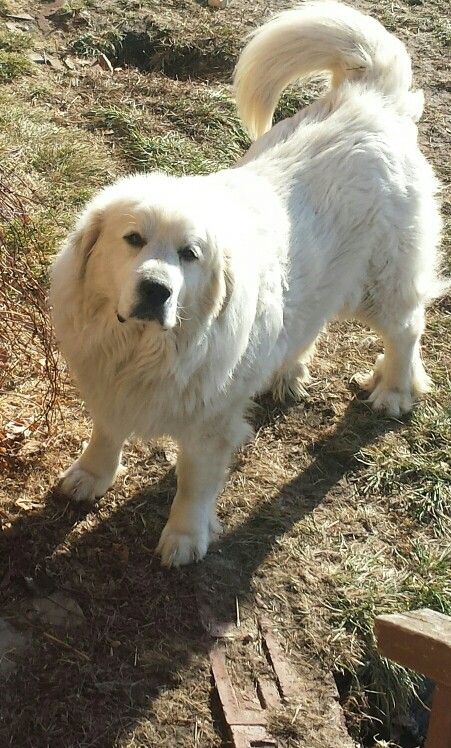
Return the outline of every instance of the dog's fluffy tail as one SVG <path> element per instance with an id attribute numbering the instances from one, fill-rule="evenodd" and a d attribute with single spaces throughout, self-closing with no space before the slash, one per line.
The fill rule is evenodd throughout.
<path id="1" fill-rule="evenodd" d="M 364 82 L 393 100 L 416 121 L 421 116 L 423 105 L 422 92 L 408 93 L 412 82 L 411 62 L 403 43 L 391 34 L 376 20 L 346 5 L 331 1 L 308 2 L 295 9 L 283 12 L 255 32 L 240 56 L 235 72 L 235 92 L 240 115 L 251 137 L 255 139 L 270 129 L 274 110 L 284 88 L 293 81 L 322 73 L 330 73 L 333 88 L 338 86 L 345 80 Z"/>

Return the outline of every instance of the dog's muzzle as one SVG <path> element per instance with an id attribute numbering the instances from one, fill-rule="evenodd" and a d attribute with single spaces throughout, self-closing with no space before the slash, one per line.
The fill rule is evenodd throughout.
<path id="1" fill-rule="evenodd" d="M 131 314 L 132 317 L 142 320 L 155 320 L 164 326 L 165 314 L 165 306 L 172 294 L 172 290 L 166 285 L 158 281 L 145 278 L 139 282 L 137 292 L 138 300 Z"/>

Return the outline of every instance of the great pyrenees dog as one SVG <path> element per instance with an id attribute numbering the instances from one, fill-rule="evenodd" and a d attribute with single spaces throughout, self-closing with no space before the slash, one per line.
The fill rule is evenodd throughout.
<path id="1" fill-rule="evenodd" d="M 251 397 L 271 389 L 280 396 L 301 391 L 313 342 L 330 319 L 356 317 L 381 335 L 385 349 L 365 383 L 373 407 L 396 417 L 410 410 L 415 398 L 428 389 L 429 381 L 422 363 L 420 345 L 426 304 L 445 289 L 438 272 L 439 216 L 434 173 L 418 149 L 416 123 L 422 111 L 422 93 L 411 91 L 411 62 L 404 46 L 375 20 L 337 2 L 312 2 L 282 13 L 255 32 L 242 53 L 235 71 L 235 92 L 240 115 L 254 143 L 238 166 L 206 176 L 171 177 L 160 172 L 124 178 L 103 190 L 88 203 L 52 267 L 51 302 L 57 337 L 94 422 L 89 445 L 62 477 L 61 491 L 77 500 L 92 500 L 108 491 L 120 467 L 123 442 L 133 433 L 147 439 L 169 434 L 178 444 L 177 491 L 157 549 L 165 566 L 178 566 L 205 557 L 211 539 L 220 531 L 215 509 L 234 450 L 251 436 L 246 414 Z M 273 113 L 282 90 L 293 80 L 328 73 L 331 85 L 321 99 L 271 129 Z"/>

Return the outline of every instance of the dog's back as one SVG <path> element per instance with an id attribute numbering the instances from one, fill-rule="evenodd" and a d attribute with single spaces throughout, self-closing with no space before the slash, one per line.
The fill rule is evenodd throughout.
<path id="1" fill-rule="evenodd" d="M 330 0 L 317 0 L 281 13 L 255 32 L 241 54 L 235 70 L 235 95 L 240 116 L 254 142 L 240 164 L 250 163 L 265 152 L 271 162 L 270 150 L 275 159 L 286 159 L 285 171 L 291 162 L 300 164 L 300 169 L 318 154 L 327 168 L 314 171 L 314 176 L 331 177 L 335 187 L 346 173 L 350 176 L 347 189 L 351 205 L 357 208 L 361 201 L 352 199 L 352 184 L 358 197 L 365 190 L 373 192 L 378 180 L 383 181 L 384 162 L 391 171 L 385 197 L 381 202 L 386 208 L 385 223 L 397 226 L 395 199 L 408 200 L 401 212 L 407 218 L 410 213 L 409 226 L 421 236 L 425 232 L 429 235 L 417 243 L 422 272 L 426 274 L 424 300 L 429 300 L 443 294 L 450 286 L 449 282 L 440 278 L 438 248 L 441 226 L 437 197 L 438 185 L 431 168 L 418 149 L 416 123 L 422 114 L 424 99 L 422 91 L 413 91 L 411 61 L 404 44 L 389 32 L 376 20 L 344 4 Z M 273 114 L 282 91 L 292 82 L 321 74 L 330 77 L 330 89 L 314 103 L 271 128 Z M 369 177 L 368 187 L 358 181 L 364 175 Z M 387 193 L 396 188 L 391 196 Z"/>

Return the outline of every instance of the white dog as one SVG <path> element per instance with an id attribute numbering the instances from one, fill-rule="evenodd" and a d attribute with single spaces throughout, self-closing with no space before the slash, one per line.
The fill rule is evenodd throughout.
<path id="1" fill-rule="evenodd" d="M 250 397 L 271 388 L 281 394 L 299 390 L 307 354 L 325 323 L 338 316 L 357 317 L 382 335 L 385 350 L 367 384 L 373 406 L 396 416 L 411 409 L 413 398 L 427 390 L 428 380 L 419 354 L 425 304 L 445 288 L 436 271 L 440 224 L 433 172 L 418 149 L 416 122 L 422 111 L 422 93 L 411 93 L 411 65 L 405 46 L 373 19 L 336 2 L 314 2 L 283 13 L 257 31 L 244 50 L 236 68 L 235 87 L 240 114 L 255 142 L 238 167 L 211 175 L 176 178 L 159 173 L 128 177 L 103 190 L 88 204 L 53 266 L 51 293 L 54 321 L 59 341 L 95 423 L 88 447 L 63 476 L 62 490 L 76 500 L 89 500 L 104 493 L 111 485 L 120 466 L 122 443 L 133 433 L 149 439 L 166 433 L 178 442 L 177 492 L 157 549 L 164 564 L 177 566 L 205 556 L 212 535 L 219 531 L 215 507 L 234 450 L 251 434 L 245 416 Z M 331 89 L 317 102 L 270 130 L 273 112 L 282 89 L 293 80 L 323 72 L 330 73 Z"/>

